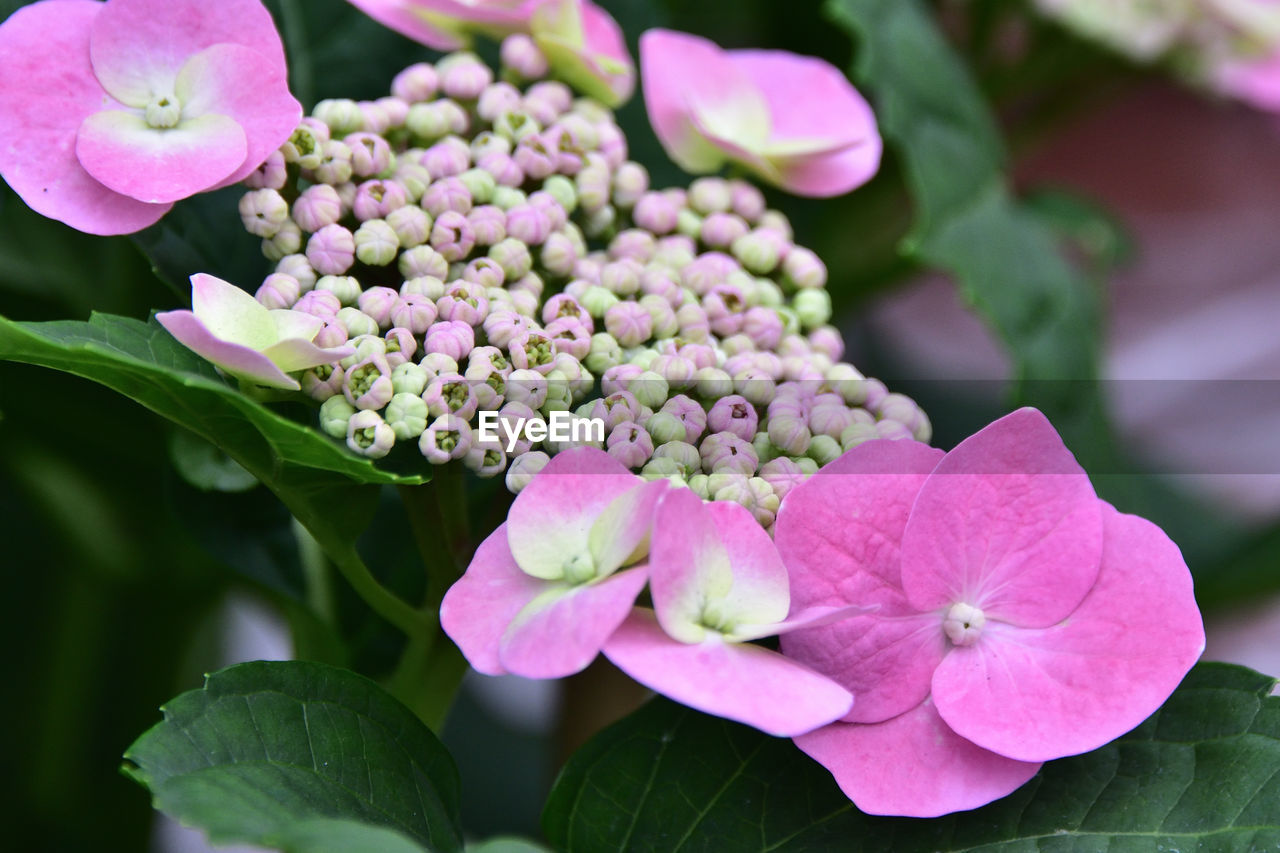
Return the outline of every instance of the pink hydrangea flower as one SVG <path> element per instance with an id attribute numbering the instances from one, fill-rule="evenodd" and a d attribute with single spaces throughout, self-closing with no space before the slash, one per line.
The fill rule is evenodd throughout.
<path id="1" fill-rule="evenodd" d="M 1177 548 L 1154 524 L 1119 512 L 1097 497 L 1087 477 L 1042 413 L 1024 408 L 996 421 L 945 454 L 917 442 L 875 440 L 859 445 L 789 492 L 778 513 L 776 536 L 797 606 L 865 604 L 879 609 L 824 627 L 790 633 L 782 639 L 783 652 L 834 678 L 857 696 L 857 704 L 841 721 L 795 739 L 800 748 L 824 765 L 859 808 L 870 813 L 928 817 L 977 807 L 1012 792 L 1032 777 L 1043 761 L 1092 750 L 1122 735 L 1157 710 L 1204 649 L 1204 635 L 1189 572 Z"/>
<path id="2" fill-rule="evenodd" d="M 878 169 L 882 144 L 871 108 L 840 71 L 823 60 L 782 51 L 750 50 L 725 51 L 706 39 L 668 30 L 650 30 L 641 37 L 640 47 L 644 97 L 650 121 L 669 156 L 690 173 L 715 173 L 728 161 L 737 162 L 769 182 L 799 195 L 823 197 L 842 195 L 870 179 Z"/>
<path id="3" fill-rule="evenodd" d="M 653 610 L 637 607 L 604 646 L 604 654 L 625 673 L 654 690 L 691 707 L 752 725 L 776 736 L 798 735 L 838 719 L 848 712 L 854 700 L 847 690 L 808 667 L 747 641 L 850 615 L 847 607 L 822 607 L 786 618 L 791 604 L 787 573 L 768 534 L 743 506 L 729 502 L 704 503 L 690 489 L 669 490 L 657 507 L 649 564 Z"/>
<path id="4" fill-rule="evenodd" d="M 584 93 L 612 107 L 620 106 L 630 98 L 635 86 L 635 70 L 619 25 L 607 12 L 588 0 L 538 0 L 530 16 L 530 32 L 536 44 L 546 56 L 553 74 L 563 79 Z"/>
<path id="5" fill-rule="evenodd" d="M 256 384 L 290 390 L 301 390 L 299 382 L 286 374 L 336 362 L 356 352 L 353 346 L 322 348 L 312 342 L 326 322 L 321 318 L 301 311 L 266 308 L 248 293 L 229 283 L 207 274 L 197 274 L 191 277 L 193 310 L 179 310 L 156 314 L 156 320 L 180 342 L 229 374 Z"/>
<path id="6" fill-rule="evenodd" d="M 469 46 L 473 33 L 481 32 L 496 36 L 526 30 L 532 0 L 348 0 L 352 4 L 381 24 L 427 46 L 440 51 L 452 51 Z"/>
<path id="7" fill-rule="evenodd" d="M 598 448 L 579 448 L 560 453 L 518 494 L 505 523 L 481 543 L 465 574 L 447 593 L 441 606 L 441 625 L 476 670 L 487 675 L 509 673 L 534 678 L 557 678 L 585 668 L 630 611 L 649 574 L 642 562 L 647 553 L 654 506 L 667 486 L 666 481 L 644 482 Z"/>
<path id="8" fill-rule="evenodd" d="M 0 28 L 0 137 L 0 174 L 35 211 L 92 234 L 117 234 L 135 231 L 157 222 L 177 199 L 240 181 L 255 171 L 290 135 L 301 118 L 301 106 L 288 92 L 284 52 L 270 16 L 259 0 L 109 0 L 48 0 L 20 8 Z"/>

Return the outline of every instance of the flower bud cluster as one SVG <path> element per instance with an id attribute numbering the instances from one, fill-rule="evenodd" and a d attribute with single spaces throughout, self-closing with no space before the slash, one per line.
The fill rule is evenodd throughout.
<path id="1" fill-rule="evenodd" d="M 653 190 L 646 169 L 627 158 L 627 142 L 607 109 L 557 82 L 534 80 L 524 89 L 499 81 L 470 53 L 455 53 L 433 65 L 415 64 L 395 77 L 392 96 L 369 102 L 322 101 L 279 153 L 285 167 L 256 175 L 241 207 L 242 219 L 277 266 L 256 294 L 267 307 L 302 310 L 326 321 L 317 343 L 355 346 L 355 355 L 302 375 L 303 391 L 320 403 L 320 427 L 359 454 L 379 458 L 408 445 L 434 465 L 459 460 L 482 476 L 505 475 L 516 492 L 557 452 L 575 444 L 594 444 L 646 477 L 676 478 L 708 499 L 740 501 L 767 528 L 788 488 L 842 452 L 870 438 L 930 439 L 929 421 L 914 403 L 840 361 L 844 342 L 832 326 L 826 267 L 812 251 L 795 245 L 789 221 L 746 181 L 702 177 L 686 189 Z M 517 432 L 513 425 L 555 415 L 603 425 L 604 432 L 572 440 Z M 542 66 L 521 41 L 504 48 L 503 81 L 534 79 Z M 506 428 L 501 442 L 481 439 L 481 414 L 496 412 Z"/>

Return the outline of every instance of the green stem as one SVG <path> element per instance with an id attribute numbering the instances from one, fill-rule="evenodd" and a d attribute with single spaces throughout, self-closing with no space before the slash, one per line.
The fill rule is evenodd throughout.
<path id="1" fill-rule="evenodd" d="M 307 605 L 324 624 L 331 625 L 335 622 L 336 614 L 335 603 L 328 560 L 320 544 L 301 523 L 294 519 L 292 527 L 297 542 L 305 586 L 304 592 Z"/>

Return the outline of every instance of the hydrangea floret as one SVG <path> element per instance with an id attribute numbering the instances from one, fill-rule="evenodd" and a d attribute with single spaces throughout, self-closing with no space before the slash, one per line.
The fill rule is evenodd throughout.
<path id="1" fill-rule="evenodd" d="M 303 111 L 288 89 L 284 52 L 271 17 L 259 0 L 221 0 L 213 4 L 189 0 L 61 0 L 25 5 L 0 25 L 0 64 L 7 70 L 0 82 L 0 174 L 33 210 L 92 234 L 117 234 L 137 231 L 158 221 L 178 199 L 245 180 L 293 134 Z M 258 234 L 271 238 L 283 223 L 288 209 L 271 218 L 262 210 Z"/>
<path id="2" fill-rule="evenodd" d="M 832 625 L 795 631 L 781 638 L 784 653 L 835 679 L 858 697 L 845 719 L 796 739 L 799 747 L 825 766 L 858 807 L 868 813 L 931 816 L 977 807 L 1012 792 L 1035 774 L 1042 762 L 1095 749 L 1134 728 L 1161 705 L 1204 651 L 1204 633 L 1187 566 L 1169 537 L 1147 520 L 1119 512 L 1097 497 L 1086 475 L 1042 413 L 1024 408 L 994 422 L 947 453 L 913 442 L 872 441 L 858 446 L 788 493 L 777 519 L 777 546 L 791 575 L 793 606 L 872 604 L 878 608 Z"/>

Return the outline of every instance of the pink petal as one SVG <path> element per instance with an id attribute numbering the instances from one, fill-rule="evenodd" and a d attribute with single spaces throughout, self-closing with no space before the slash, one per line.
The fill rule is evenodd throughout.
<path id="1" fill-rule="evenodd" d="M 278 368 L 286 373 L 308 369 L 316 366 L 336 363 L 342 359 L 354 354 L 357 350 L 352 346 L 347 346 L 327 349 L 319 347 L 310 341 L 295 338 L 281 341 L 263 350 L 262 354 L 274 363 Z"/>
<path id="2" fill-rule="evenodd" d="M 379 23 L 413 40 L 439 51 L 451 51 L 465 47 L 469 40 L 460 34 L 431 24 L 426 17 L 415 13 L 409 0 L 347 0 L 352 4 Z"/>
<path id="3" fill-rule="evenodd" d="M 440 619 L 443 630 L 458 647 L 474 669 L 486 675 L 500 675 L 506 672 L 499 659 L 503 634 L 522 609 L 551 585 L 525 574 L 513 560 L 507 542 L 507 525 L 503 523 L 481 543 L 465 573 L 447 592 L 441 604 Z"/>
<path id="4" fill-rule="evenodd" d="M 189 57 L 216 44 L 231 43 L 255 50 L 270 63 L 279 78 L 287 72 L 283 47 L 271 16 L 259 0 L 110 0 L 93 24 L 90 47 L 94 71 L 104 87 L 123 103 L 140 109 L 155 95 L 169 94 L 180 70 Z"/>
<path id="5" fill-rule="evenodd" d="M 536 577 L 555 579 L 562 577 L 564 564 L 569 558 L 590 552 L 589 538 L 592 525 L 613 501 L 645 482 L 604 451 L 593 448 L 577 448 L 557 454 L 517 497 L 508 515 L 509 539 L 512 552 L 523 570 Z"/>
<path id="6" fill-rule="evenodd" d="M 291 390 L 300 390 L 299 383 L 286 375 L 269 358 L 258 351 L 242 345 L 228 342 L 217 337 L 190 311 L 180 310 L 156 314 L 156 320 L 177 340 L 202 357 L 231 374 L 265 386 Z"/>
<path id="7" fill-rule="evenodd" d="M 227 342 L 239 344 L 260 351 L 280 340 L 278 325 L 274 315 L 248 293 L 232 284 L 209 274 L 197 273 L 191 277 L 193 311 L 201 323 L 215 336 Z"/>
<path id="8" fill-rule="evenodd" d="M 791 157 L 772 157 L 772 164 L 779 174 L 779 185 L 790 192 L 803 196 L 824 198 L 842 195 L 869 181 L 878 170 L 882 152 L 882 142 L 877 134 L 847 148 L 822 154 Z"/>
<path id="9" fill-rule="evenodd" d="M 1026 627 L 1046 627 L 1060 621 L 1078 605 L 1096 580 L 1102 548 L 1101 512 L 1090 481 L 1047 419 L 1037 410 L 1025 408 L 1003 417 L 959 444 L 939 464 L 920 491 L 902 540 L 902 583 L 910 603 L 919 610 L 936 610 L 961 601 L 980 607 L 988 617 Z"/>
<path id="10" fill-rule="evenodd" d="M 285 67 L 246 47 L 220 43 L 188 58 L 177 78 L 176 92 L 183 105 L 184 116 L 198 116 L 210 113 L 229 117 L 242 127 L 246 141 L 246 155 L 239 167 L 221 185 L 236 183 L 251 173 L 289 138 L 302 117 L 302 107 L 289 91 Z"/>
<path id="11" fill-rule="evenodd" d="M 915 496 L 944 453 L 916 442 L 877 440 L 856 447 L 792 490 L 781 503 L 775 529 L 775 541 L 791 577 L 792 614 L 820 606 L 875 605 L 878 610 L 827 626 L 794 630 L 780 639 L 784 653 L 836 679 L 858 699 L 848 719 L 860 722 L 880 722 L 914 707 L 928 695 L 930 678 L 947 647 L 937 613 L 920 614 L 907 601 L 900 587 L 899 546 Z"/>
<path id="12" fill-rule="evenodd" d="M 654 533 L 651 543 L 650 560 L 651 595 L 657 619 L 670 636 L 687 643 L 700 643 L 706 635 L 705 609 L 710 600 L 720 601 L 729 594 L 734 579 L 728 551 L 711 515 L 697 495 L 687 488 L 672 489 L 663 498 L 653 519 Z"/>
<path id="13" fill-rule="evenodd" d="M 938 715 L 928 699 L 915 708 L 889 720 L 872 725 L 836 723 L 795 738 L 798 747 L 829 770 L 843 791 L 863 813 L 915 817 L 932 817 L 976 808 L 1014 792 L 1034 776 L 1041 764 L 1016 761 L 982 749 L 951 731 Z"/>
<path id="14" fill-rule="evenodd" d="M 582 0 L 581 13 L 584 41 L 582 60 L 594 78 L 608 88 L 611 96 L 602 100 L 619 106 L 633 95 L 635 81 L 635 68 L 626 46 L 625 38 L 618 24 L 604 9 L 588 0 Z"/>
<path id="15" fill-rule="evenodd" d="M 823 150 L 834 151 L 876 139 L 878 149 L 878 134 L 875 117 L 868 103 L 855 89 L 842 72 L 824 60 L 785 51 L 763 50 L 735 50 L 727 52 L 728 58 L 753 84 L 762 94 L 767 103 L 771 122 L 770 142 L 800 141 L 821 146 Z"/>
<path id="16" fill-rule="evenodd" d="M 1271 111 L 1280 111 L 1280 53 L 1274 53 L 1262 59 L 1243 62 L 1225 62 L 1211 73 L 1213 83 L 1220 91 L 1244 101 L 1255 108 Z"/>
<path id="17" fill-rule="evenodd" d="M 655 510 L 660 498 L 669 490 L 669 483 L 663 479 L 637 485 L 612 501 L 594 522 L 588 536 L 589 550 L 598 575 L 606 575 L 620 567 L 644 558 L 648 551 L 648 546 Z"/>
<path id="18" fill-rule="evenodd" d="M 707 140 L 692 119 L 693 104 L 711 107 L 722 106 L 726 111 L 741 110 L 752 113 L 767 114 L 762 97 L 746 76 L 737 69 L 722 50 L 706 39 L 669 30 L 655 29 L 644 33 L 640 40 L 641 71 L 645 102 L 650 122 L 668 155 L 685 170 L 695 173 L 713 171 L 724 163 L 724 152 Z"/>
<path id="19" fill-rule="evenodd" d="M 960 735 L 1004 755 L 1025 760 L 1045 760 L 1092 750 L 1120 736 L 1142 722 L 1166 700 L 1204 650 L 1204 630 L 1194 598 L 1191 577 L 1177 547 L 1156 525 L 1103 504 L 1105 539 L 1101 570 L 1094 586 L 1080 606 L 1062 622 L 1049 628 L 1032 630 L 992 624 L 974 646 L 953 649 L 934 675 L 933 693 L 940 714 Z"/>
<path id="20" fill-rule="evenodd" d="M 528 678 L 558 678 L 581 671 L 594 659 L 610 636 L 626 617 L 647 580 L 645 567 L 637 567 L 613 574 L 601 581 L 575 587 L 543 582 L 546 591 L 522 610 L 504 634 L 499 655 L 501 663 L 508 672 Z"/>
<path id="21" fill-rule="evenodd" d="M 830 680 L 770 650 L 755 645 L 726 642 L 714 634 L 698 644 L 684 644 L 667 636 L 651 610 L 636 608 L 605 645 L 604 652 L 613 663 L 640 683 L 694 709 L 751 725 L 773 736 L 793 736 L 826 724 L 847 712 L 854 697 Z"/>
<path id="22" fill-rule="evenodd" d="M 732 632 L 732 639 L 739 641 L 748 641 L 782 634 L 802 629 L 824 627 L 860 615 L 879 610 L 877 605 L 866 607 L 854 605 L 840 607 L 818 606 L 794 612 L 782 621 L 760 624 L 740 624 L 735 626 Z"/>
<path id="23" fill-rule="evenodd" d="M 93 75 L 89 60 L 89 33 L 93 21 L 105 7 L 94 0 L 62 0 L 56 3 L 38 3 L 20 8 L 0 26 L 0 66 L 6 69 L 0 77 L 0 134 L 6 142 L 0 146 L 0 174 L 33 210 L 85 232 L 104 235 L 130 233 L 156 223 L 171 206 L 147 204 L 112 191 L 90 177 L 75 156 L 76 133 L 84 117 L 112 104 Z"/>
<path id="24" fill-rule="evenodd" d="M 239 169 L 245 158 L 246 142 L 244 132 L 232 118 L 210 114 L 183 120 L 178 127 L 163 129 L 150 128 L 140 115 L 117 110 L 104 110 L 87 117 L 80 127 L 76 147 L 77 157 L 90 175 L 112 190 L 152 203 L 172 202 L 213 187 Z"/>

